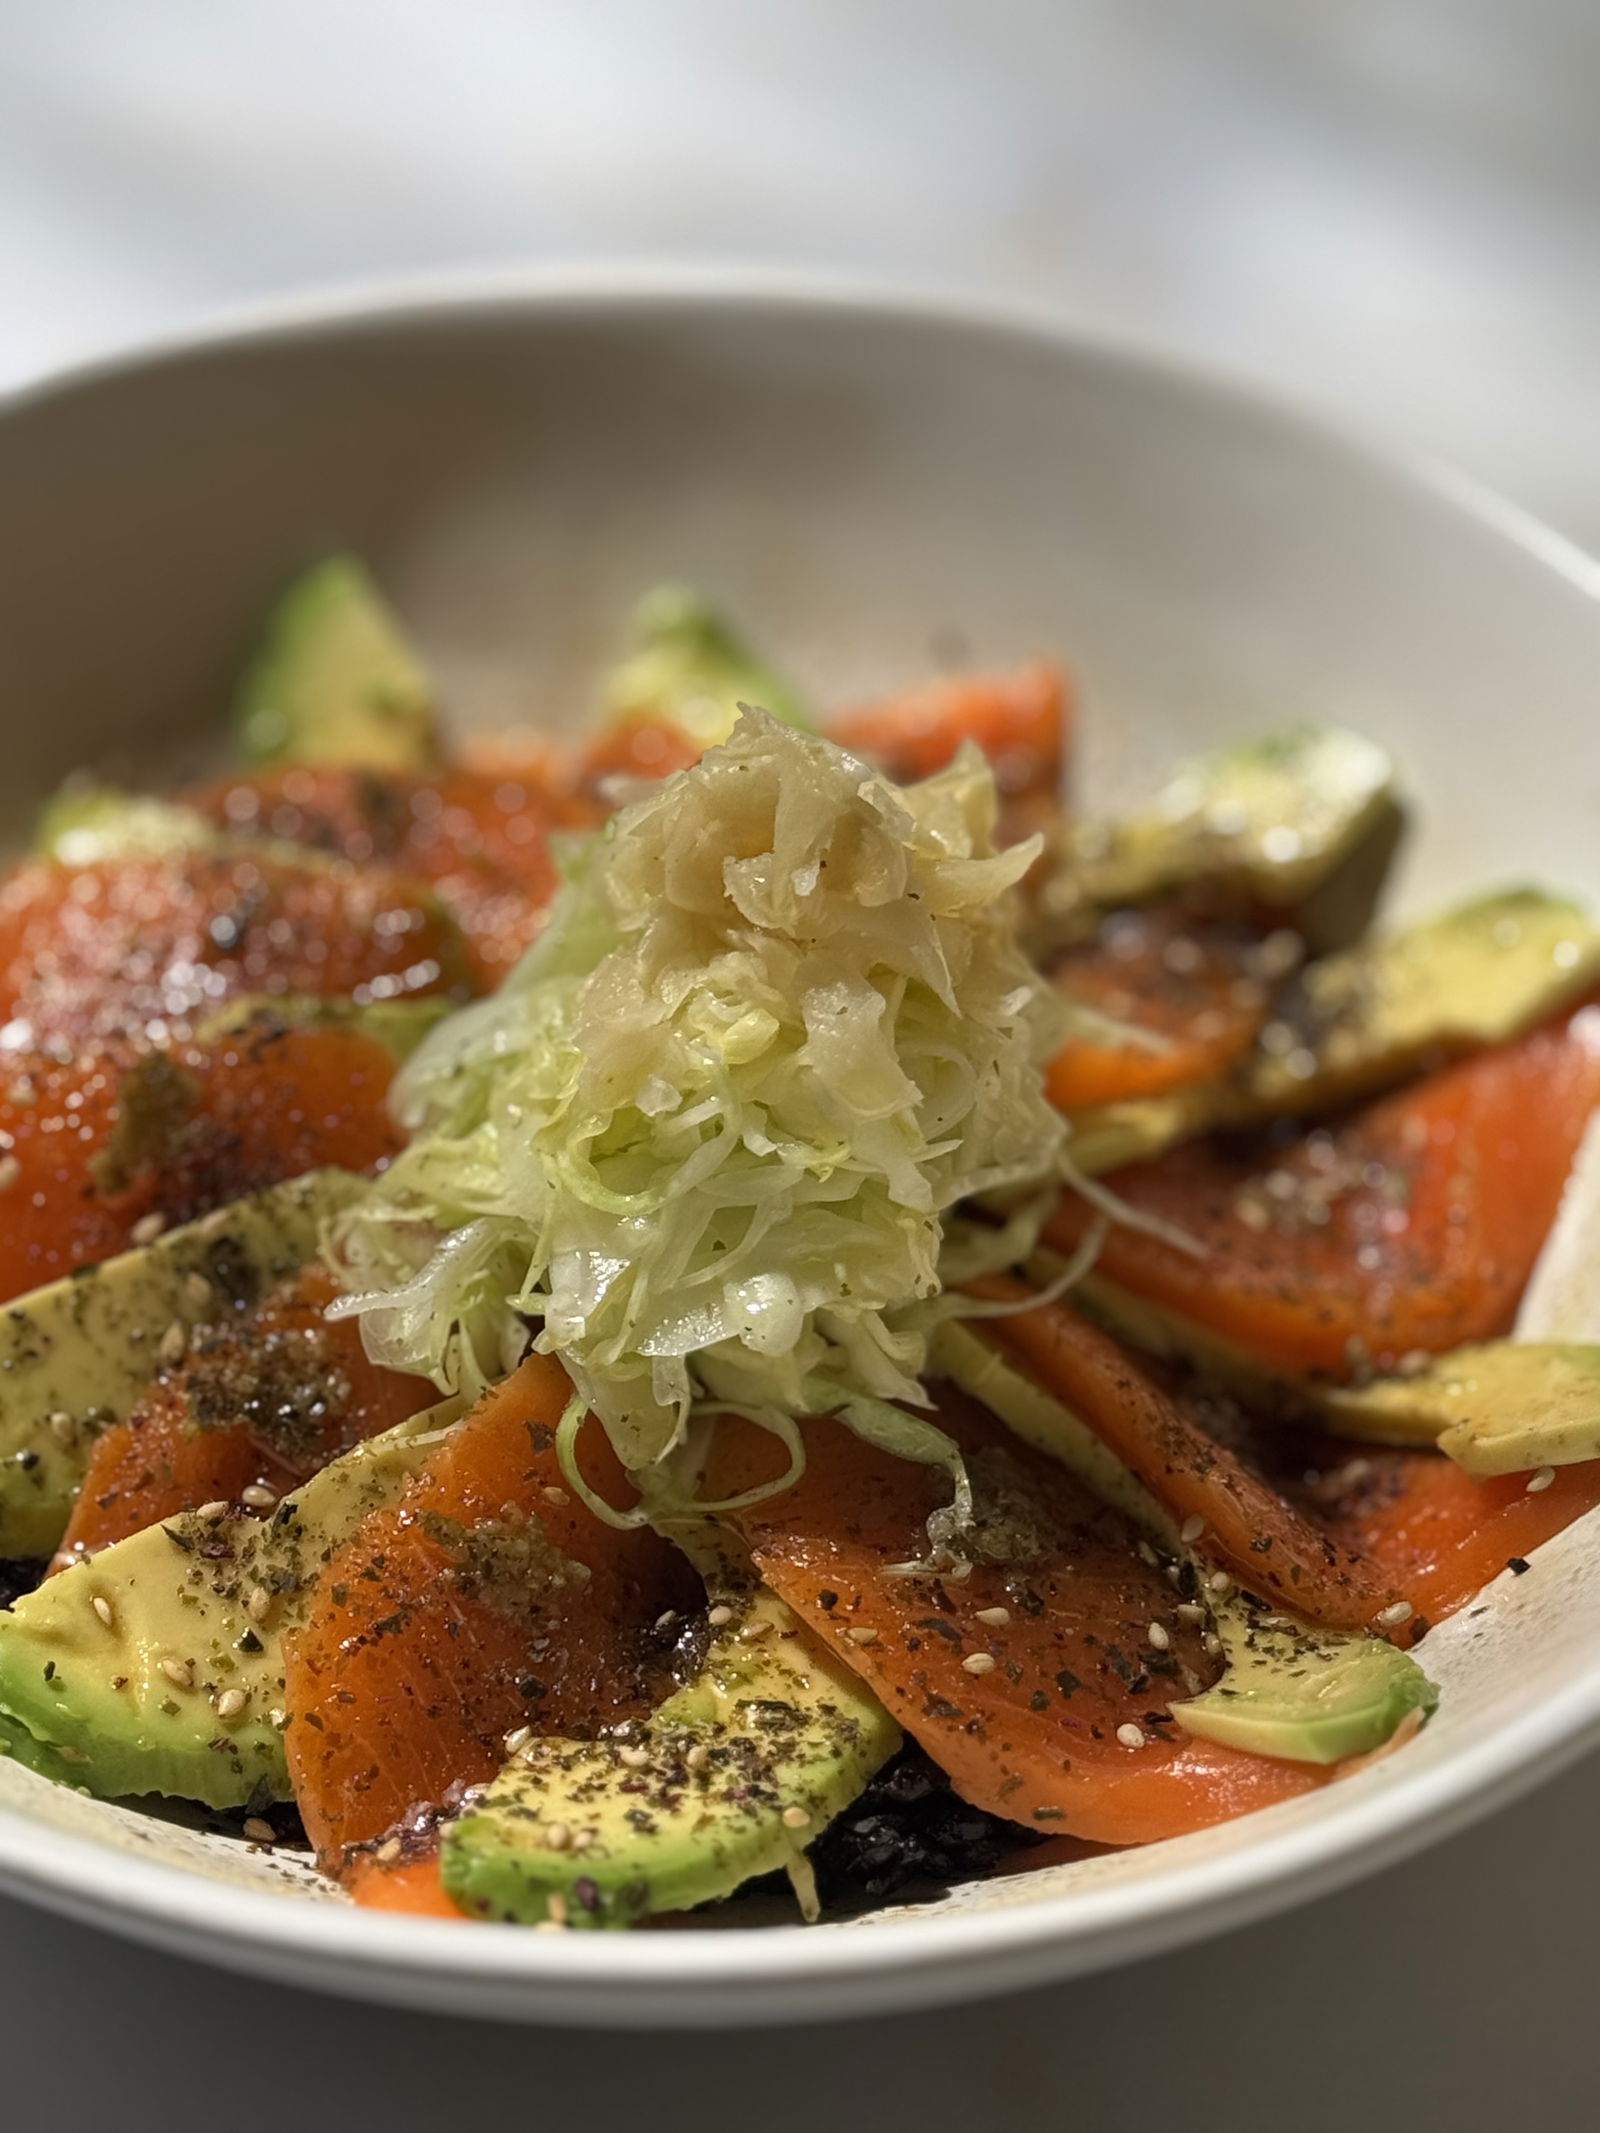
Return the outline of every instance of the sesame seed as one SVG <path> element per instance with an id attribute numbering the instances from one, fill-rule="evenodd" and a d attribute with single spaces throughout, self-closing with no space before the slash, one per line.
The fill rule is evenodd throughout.
<path id="1" fill-rule="evenodd" d="M 21 1175 L 21 1165 L 19 1159 L 13 1154 L 8 1153 L 0 1157 L 0 1192 L 9 1191 L 18 1181 Z"/>
<path id="2" fill-rule="evenodd" d="M 866 1646 L 877 1642 L 879 1632 L 874 1628 L 863 1626 L 856 1626 L 849 1629 L 848 1634 L 850 1640 L 859 1645 Z"/>
<path id="3" fill-rule="evenodd" d="M 547 1485 L 542 1490 L 543 1498 L 553 1505 L 562 1506 L 569 1504 L 571 1500 L 567 1491 L 556 1485 Z"/>
<path id="4" fill-rule="evenodd" d="M 1192 1602 L 1182 1602 L 1175 1607 L 1174 1612 L 1179 1619 L 1191 1624 L 1203 1622 L 1206 1618 L 1206 1610 L 1202 1605 Z"/>
<path id="5" fill-rule="evenodd" d="M 707 1620 L 709 1625 L 714 1628 L 723 1627 L 733 1619 L 733 1608 L 724 1604 L 718 1604 L 708 1611 Z"/>
<path id="6" fill-rule="evenodd" d="M 1220 1598 L 1225 1596 L 1232 1590 L 1232 1577 L 1224 1571 L 1218 1571 L 1211 1574 L 1207 1581 L 1208 1589 Z"/>
<path id="7" fill-rule="evenodd" d="M 165 1658 L 159 1662 L 159 1672 L 174 1685 L 187 1690 L 193 1688 L 193 1667 L 191 1661 L 172 1658 Z"/>
<path id="8" fill-rule="evenodd" d="M 257 1816 L 251 1816 L 246 1818 L 243 1824 L 243 1832 L 245 1836 L 255 1842 L 266 1844 L 276 1843 L 277 1833 L 270 1823 Z"/>
<path id="9" fill-rule="evenodd" d="M 273 1728 L 280 1731 L 285 1730 L 289 1722 L 288 1713 L 284 1710 L 276 1707 L 268 1710 L 268 1721 Z"/>
<path id="10" fill-rule="evenodd" d="M 184 1295 L 188 1303 L 197 1310 L 204 1310 L 212 1304 L 214 1291 L 210 1282 L 205 1276 L 197 1272 L 191 1272 L 186 1276 L 183 1286 Z"/>
<path id="11" fill-rule="evenodd" d="M 533 1728 L 529 1725 L 522 1725 L 511 1730 L 503 1737 L 503 1751 L 508 1755 L 515 1755 L 533 1736 Z"/>
<path id="12" fill-rule="evenodd" d="M 1382 1609 L 1375 1618 L 1377 1623 L 1386 1627 L 1397 1626 L 1410 1619 L 1414 1612 L 1414 1607 L 1409 1601 L 1400 1600 Z"/>
<path id="13" fill-rule="evenodd" d="M 963 1670 L 973 1675 L 983 1675 L 993 1670 L 996 1664 L 995 1660 L 990 1654 L 980 1651 L 969 1654 L 962 1662 Z"/>
<path id="14" fill-rule="evenodd" d="M 623 1746 L 618 1751 L 618 1761 L 626 1767 L 636 1769 L 646 1767 L 650 1760 L 649 1750 L 642 1746 Z"/>
<path id="15" fill-rule="evenodd" d="M 785 1826 L 792 1829 L 801 1829 L 809 1826 L 812 1820 L 811 1812 L 799 1804 L 792 1804 L 783 1810 L 781 1819 Z"/>
<path id="16" fill-rule="evenodd" d="M 710 1761 L 710 1747 L 704 1743 L 696 1743 L 686 1751 L 684 1759 L 687 1768 L 692 1771 L 700 1771 L 707 1767 Z"/>
<path id="17" fill-rule="evenodd" d="M 1202 1537 L 1206 1529 L 1206 1521 L 1202 1516 L 1195 1514 L 1185 1519 L 1180 1530 L 1180 1539 L 1186 1545 L 1191 1545 Z"/>
<path id="18" fill-rule="evenodd" d="M 278 1493 L 261 1483 L 251 1483 L 240 1492 L 239 1502 L 245 1507 L 256 1512 L 268 1512 L 275 1509 L 279 1501 Z"/>
<path id="19" fill-rule="evenodd" d="M 677 1611 L 669 1608 L 657 1618 L 654 1627 L 657 1631 L 664 1631 L 672 1627 L 678 1619 Z"/>
<path id="20" fill-rule="evenodd" d="M 1215 1658 L 1221 1657 L 1224 1649 L 1221 1638 L 1213 1631 L 1206 1631 L 1202 1639 L 1203 1648 L 1208 1656 Z"/>
<path id="21" fill-rule="evenodd" d="M 1140 1748 L 1146 1745 L 1146 1735 L 1138 1725 L 1130 1722 L 1118 1726 L 1116 1736 L 1120 1743 L 1129 1748 Z"/>
<path id="22" fill-rule="evenodd" d="M 264 1622 L 271 1611 L 272 1603 L 272 1595 L 264 1586 L 256 1585 L 249 1590 L 245 1603 L 246 1610 L 252 1621 L 259 1623 Z"/>
<path id="23" fill-rule="evenodd" d="M 1541 1492 L 1553 1484 L 1555 1477 L 1555 1469 L 1549 1466 L 1545 1466 L 1538 1469 L 1529 1476 L 1525 1492 L 1530 1494 Z"/>
<path id="24" fill-rule="evenodd" d="M 70 1447 L 76 1440 L 77 1426 L 75 1419 L 71 1414 L 64 1411 L 58 1411 L 49 1416 L 47 1425 L 54 1440 L 64 1448 Z"/>
<path id="25" fill-rule="evenodd" d="M 103 1595 L 97 1594 L 92 1597 L 91 1605 L 96 1616 L 108 1628 L 114 1624 L 114 1614 L 110 1601 Z"/>
<path id="26" fill-rule="evenodd" d="M 215 1522 L 227 1514 L 229 1506 L 225 1500 L 213 1500 L 201 1506 L 194 1515 L 207 1522 Z"/>
<path id="27" fill-rule="evenodd" d="M 547 1825 L 544 1834 L 545 1847 L 553 1851 L 567 1850 L 571 1845 L 572 1834 L 569 1824 L 558 1821 Z"/>
<path id="28" fill-rule="evenodd" d="M 739 1635 L 743 1643 L 759 1643 L 769 1634 L 773 1626 L 771 1618 L 760 1618 L 745 1626 Z"/>
<path id="29" fill-rule="evenodd" d="M 375 1855 L 380 1863 L 391 1864 L 398 1860 L 403 1849 L 401 1837 L 391 1836 L 383 1841 L 378 1847 Z"/>
<path id="30" fill-rule="evenodd" d="M 249 1691 L 238 1687 L 233 1687 L 223 1691 L 216 1699 L 215 1707 L 218 1717 L 225 1719 L 236 1717 L 243 1713 L 249 1703 Z"/>
<path id="31" fill-rule="evenodd" d="M 1150 1645 L 1159 1652 L 1169 1650 L 1171 1641 L 1169 1631 L 1159 1622 L 1152 1622 L 1148 1627 L 1147 1635 Z"/>
<path id="32" fill-rule="evenodd" d="M 1002 1605 L 978 1610 L 975 1619 L 979 1622 L 992 1627 L 1006 1626 L 1011 1620 L 1010 1610 Z"/>
<path id="33" fill-rule="evenodd" d="M 1136 1552 L 1140 1559 L 1150 1567 L 1157 1567 L 1159 1559 L 1154 1549 L 1148 1541 L 1141 1539 L 1136 1543 Z"/>
<path id="34" fill-rule="evenodd" d="M 561 1891 L 550 1891 L 546 1899 L 547 1921 L 558 1927 L 566 1926 L 569 1915 L 567 1897 Z"/>
<path id="35" fill-rule="evenodd" d="M 132 1226 L 129 1233 L 131 1244 L 140 1247 L 147 1246 L 155 1242 L 166 1228 L 166 1217 L 160 1210 L 153 1210 L 137 1220 Z"/>
<path id="36" fill-rule="evenodd" d="M 592 1829 L 581 1829 L 573 1834 L 571 1848 L 575 1852 L 586 1852 L 596 1843 L 596 1832 Z"/>
<path id="37" fill-rule="evenodd" d="M 188 1329 L 182 1321 L 174 1319 L 165 1329 L 158 1346 L 159 1363 L 167 1367 L 174 1367 L 182 1361 L 188 1347 Z"/>

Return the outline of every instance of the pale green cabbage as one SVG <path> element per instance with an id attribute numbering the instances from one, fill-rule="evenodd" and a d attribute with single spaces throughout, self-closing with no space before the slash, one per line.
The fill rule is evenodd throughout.
<path id="1" fill-rule="evenodd" d="M 466 1391 L 504 1374 L 538 1322 L 537 1346 L 559 1355 L 631 1470 L 647 1470 L 681 1443 L 696 1402 L 716 1400 L 770 1416 L 854 1410 L 867 1433 L 888 1429 L 882 1401 L 923 1402 L 927 1301 L 940 1293 L 945 1216 L 966 1196 L 1054 1179 L 1063 1126 L 1043 1095 L 1041 1065 L 1061 1036 L 1061 1007 L 1016 946 L 1012 891 L 1039 841 L 996 853 L 994 781 L 975 748 L 934 779 L 902 791 L 828 741 L 747 710 L 728 742 L 626 807 L 575 855 L 548 927 L 497 995 L 441 1023 L 402 1071 L 395 1100 L 413 1141 L 328 1240 L 372 1354 Z M 928 1425 L 890 1411 L 930 1457 L 955 1448 Z"/>

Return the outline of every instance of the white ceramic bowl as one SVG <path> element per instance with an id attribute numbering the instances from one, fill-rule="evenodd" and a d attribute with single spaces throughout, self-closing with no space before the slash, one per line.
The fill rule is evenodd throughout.
<path id="1" fill-rule="evenodd" d="M 701 581 L 825 701 L 909 679 L 958 638 L 980 662 L 1059 648 L 1083 680 L 1088 779 L 1101 790 L 1154 777 L 1175 752 L 1305 713 L 1354 722 L 1395 747 L 1424 806 L 1403 889 L 1445 892 L 1511 872 L 1600 887 L 1594 691 L 1600 648 L 1596 569 L 1552 536 L 1455 479 L 1395 463 L 1240 388 L 1073 338 L 1045 322 L 785 282 L 616 278 L 341 304 L 283 314 L 66 379 L 0 408 L 0 690 L 12 821 L 71 766 L 116 751 L 153 756 L 214 729 L 262 601 L 300 556 L 337 540 L 367 553 L 401 601 L 464 720 L 576 717 L 631 597 L 665 574 Z M 722 2025 L 907 2007 L 1062 1977 L 1221 1930 L 1374 1870 L 1530 1785 L 1600 1733 L 1600 1532 L 1584 1524 L 1427 1645 L 1445 1705 L 1418 1742 L 1347 1783 L 1204 1835 L 957 1892 L 942 1902 L 844 1925 L 559 1936 L 364 1914 L 238 1845 L 64 1791 L 0 1764 L 0 1880 L 11 1891 L 152 1943 L 305 1984 L 466 2013 L 544 2020 Z"/>

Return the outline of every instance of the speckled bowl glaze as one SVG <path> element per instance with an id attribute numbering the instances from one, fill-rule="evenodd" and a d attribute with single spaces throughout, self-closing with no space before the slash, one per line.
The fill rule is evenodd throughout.
<path id="1" fill-rule="evenodd" d="M 613 276 L 372 294 L 284 310 L 66 378 L 0 406 L 0 690 L 13 826 L 67 769 L 89 760 L 188 753 L 214 734 L 252 624 L 288 568 L 334 541 L 368 554 L 410 617 L 462 721 L 575 720 L 636 591 L 665 574 L 700 580 L 824 701 L 914 676 L 957 640 L 978 661 L 1059 648 L 1083 682 L 1086 783 L 1100 798 L 1152 778 L 1176 752 L 1301 714 L 1346 719 L 1392 745 L 1424 807 L 1400 888 L 1407 901 L 1513 873 L 1600 888 L 1594 676 L 1600 668 L 1600 571 L 1553 536 L 1450 475 L 1398 463 L 1239 387 L 1076 338 L 1052 322 L 769 277 Z M 1585 1521 L 1426 1642 L 1444 1707 L 1418 1740 L 1344 1784 L 1198 1837 L 981 1885 L 849 1924 L 560 1936 L 362 1913 L 287 1863 L 131 1809 L 95 1802 L 0 1764 L 0 1882 L 16 1894 L 172 1950 L 335 1991 L 515 2020 L 717 2026 L 909 2007 L 1058 1978 L 1201 1937 L 1371 1872 L 1505 1800 L 1600 1734 L 1600 1527 Z"/>

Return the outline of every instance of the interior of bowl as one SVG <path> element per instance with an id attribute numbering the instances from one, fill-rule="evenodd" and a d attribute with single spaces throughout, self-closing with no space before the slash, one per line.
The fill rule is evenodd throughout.
<path id="1" fill-rule="evenodd" d="M 454 718 L 466 725 L 576 722 L 637 592 L 664 576 L 696 580 L 820 700 L 839 701 L 949 665 L 1060 652 L 1081 679 L 1084 781 L 1100 797 L 1153 781 L 1176 753 L 1305 714 L 1360 726 L 1393 747 L 1419 806 L 1398 892 L 1407 903 L 1512 876 L 1600 888 L 1591 727 L 1600 613 L 1581 572 L 1501 515 L 1248 396 L 1034 329 L 910 307 L 772 293 L 657 292 L 470 299 L 263 328 L 83 378 L 15 403 L 0 418 L 0 671 L 12 826 L 74 766 L 203 750 L 217 737 L 241 654 L 266 601 L 300 560 L 338 544 L 370 557 L 433 661 Z M 958 1891 L 930 1911 L 1046 1907 L 1053 1940 L 1107 1932 L 1104 1892 L 1122 1887 L 1145 1917 L 1186 1875 L 1321 1831 L 1321 1855 L 1393 1844 L 1401 1828 L 1458 1814 L 1600 1717 L 1600 1538 L 1583 1525 L 1552 1546 L 1541 1577 L 1501 1583 L 1486 1610 L 1429 1640 L 1446 1704 L 1420 1741 L 1345 1785 L 1202 1837 Z M 296 1898 L 330 1893 L 291 1864 L 163 1820 L 82 1798 L 0 1765 L 7 1856 L 57 1840 L 100 1848 L 112 1891 L 119 1856 Z"/>

